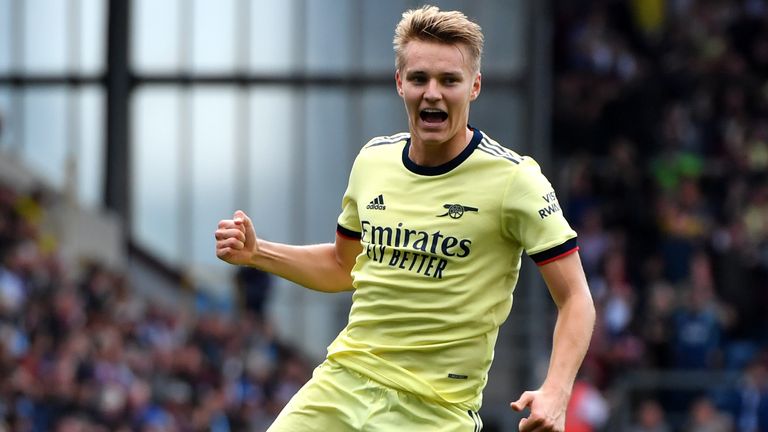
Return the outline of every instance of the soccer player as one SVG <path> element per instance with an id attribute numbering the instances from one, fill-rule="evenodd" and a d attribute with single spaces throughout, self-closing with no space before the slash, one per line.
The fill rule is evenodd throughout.
<path id="1" fill-rule="evenodd" d="M 520 422 L 520 431 L 562 431 L 572 386 L 590 341 L 595 311 L 577 251 L 576 234 L 565 220 L 553 189 L 534 160 L 504 148 L 479 129 L 468 125 L 470 103 L 480 95 L 483 36 L 479 26 L 460 12 L 427 6 L 405 12 L 395 31 L 396 87 L 405 104 L 410 132 L 371 139 L 360 151 L 351 171 L 333 244 L 294 246 L 259 239 L 248 216 L 241 211 L 220 222 L 215 234 L 217 257 L 231 264 L 253 266 L 314 290 L 329 292 L 354 290 L 348 324 L 328 348 L 327 358 L 315 371 L 311 380 L 293 397 L 271 427 L 270 432 L 409 431 L 472 432 L 482 429 L 479 410 L 498 332 L 510 311 L 523 250 L 535 261 L 559 310 L 548 373 L 540 389 L 525 392 L 510 406 L 517 411 L 531 410 Z"/>

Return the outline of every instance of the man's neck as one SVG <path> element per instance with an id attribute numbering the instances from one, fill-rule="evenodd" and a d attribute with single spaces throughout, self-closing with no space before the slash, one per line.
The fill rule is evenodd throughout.
<path id="1" fill-rule="evenodd" d="M 408 156 L 411 161 L 418 165 L 428 167 L 440 166 L 456 158 L 467 146 L 470 142 L 474 134 L 471 129 L 465 127 L 463 136 L 459 133 L 448 141 L 441 143 L 424 143 L 412 135 Z"/>

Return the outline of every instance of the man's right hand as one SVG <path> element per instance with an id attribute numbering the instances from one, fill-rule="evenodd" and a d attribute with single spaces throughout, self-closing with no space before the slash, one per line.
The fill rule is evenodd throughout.
<path id="1" fill-rule="evenodd" d="M 252 263 L 254 256 L 258 251 L 258 246 L 257 237 L 250 218 L 242 210 L 237 210 L 234 214 L 233 219 L 227 219 L 219 221 L 218 228 L 215 232 L 216 244 L 216 256 L 220 259 L 228 263 L 235 265 L 248 265 Z"/>

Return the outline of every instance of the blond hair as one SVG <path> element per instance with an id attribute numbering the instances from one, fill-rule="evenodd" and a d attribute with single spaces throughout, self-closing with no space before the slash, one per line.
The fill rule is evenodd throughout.
<path id="1" fill-rule="evenodd" d="M 462 44 L 468 49 L 469 57 L 469 64 L 473 67 L 475 72 L 479 72 L 480 69 L 484 38 L 479 25 L 468 18 L 460 11 L 440 11 L 439 7 L 426 5 L 418 9 L 408 10 L 402 14 L 402 18 L 396 28 L 393 42 L 396 58 L 396 68 L 400 71 L 404 64 L 404 51 L 408 43 L 414 40 L 427 41 L 449 44 Z"/>

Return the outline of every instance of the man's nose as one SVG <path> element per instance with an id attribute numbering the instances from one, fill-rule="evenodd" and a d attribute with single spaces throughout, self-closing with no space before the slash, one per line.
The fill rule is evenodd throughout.
<path id="1" fill-rule="evenodd" d="M 435 100 L 439 100 L 441 97 L 440 89 L 439 88 L 439 84 L 436 80 L 432 79 L 428 81 L 424 96 L 424 98 L 431 101 Z"/>

